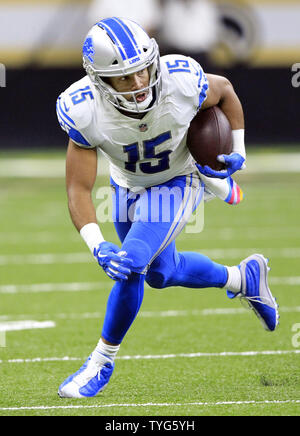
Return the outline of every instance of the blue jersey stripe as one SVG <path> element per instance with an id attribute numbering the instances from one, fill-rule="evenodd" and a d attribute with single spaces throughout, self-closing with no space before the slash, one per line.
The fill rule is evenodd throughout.
<path id="1" fill-rule="evenodd" d="M 59 121 L 60 121 L 64 124 L 69 125 L 67 126 L 71 127 L 66 120 L 60 110 L 58 102 L 56 104 L 56 110 Z"/>
<path id="2" fill-rule="evenodd" d="M 83 136 L 80 132 L 70 125 L 63 117 L 60 111 L 59 105 L 57 101 L 57 116 L 62 128 L 66 131 L 71 139 L 80 144 L 83 145 L 91 147 L 91 146 Z M 76 124 L 73 121 L 74 125 Z"/>
<path id="3" fill-rule="evenodd" d="M 200 93 L 199 98 L 199 104 L 198 108 L 201 108 L 202 105 L 205 99 L 206 99 L 208 87 L 208 83 L 206 82 L 203 86 Z"/>
<path id="4" fill-rule="evenodd" d="M 204 71 L 200 70 L 197 72 L 197 75 L 199 75 L 198 86 L 199 89 L 200 87 L 202 78 L 203 72 Z"/>
<path id="5" fill-rule="evenodd" d="M 61 102 L 61 97 L 59 97 L 57 101 L 57 107 L 59 112 L 61 116 L 62 117 L 63 117 L 70 122 L 75 126 L 76 126 L 75 122 L 65 113 L 62 107 Z"/>
<path id="6" fill-rule="evenodd" d="M 173 227 L 174 226 L 172 230 L 168 237 L 168 239 L 164 241 L 162 246 L 159 249 L 159 254 L 168 245 L 175 232 L 184 216 L 184 214 L 188 206 L 192 191 L 192 190 L 193 189 L 189 189 L 189 193 L 184 205 L 183 206 L 185 191 L 183 194 L 183 198 L 181 204 L 182 209 L 181 212 L 179 220 L 177 216 L 176 215 L 176 220 L 175 222 L 175 216 L 173 220 Z M 190 174 L 190 176 L 186 176 L 186 188 L 188 184 L 189 183 L 189 187 L 190 188 L 192 187 L 193 179 L 193 174 Z M 189 181 L 188 183 L 188 177 L 190 177 L 190 183 Z M 174 225 L 176 222 L 175 226 Z"/>
<path id="7" fill-rule="evenodd" d="M 124 23 L 120 24 L 120 22 L 113 18 L 109 18 L 103 20 L 98 23 L 99 26 L 104 25 L 105 29 L 113 40 L 117 45 L 123 58 L 123 52 L 122 47 L 125 51 L 126 59 L 130 59 L 137 56 L 138 54 L 137 50 L 132 40 L 128 34 L 124 29 Z"/>
<path id="8" fill-rule="evenodd" d="M 69 137 L 75 142 L 80 144 L 83 145 L 91 147 L 91 144 L 89 144 L 80 132 L 73 128 L 71 128 L 69 132 Z"/>

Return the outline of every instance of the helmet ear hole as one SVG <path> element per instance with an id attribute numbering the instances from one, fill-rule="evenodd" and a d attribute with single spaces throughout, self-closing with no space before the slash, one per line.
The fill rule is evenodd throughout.
<path id="1" fill-rule="evenodd" d="M 109 77 L 101 77 L 102 81 L 108 84 L 109 86 L 110 84 L 110 82 Z"/>
<path id="2" fill-rule="evenodd" d="M 112 63 L 112 65 L 118 65 L 119 63 L 117 59 L 115 59 Z"/>

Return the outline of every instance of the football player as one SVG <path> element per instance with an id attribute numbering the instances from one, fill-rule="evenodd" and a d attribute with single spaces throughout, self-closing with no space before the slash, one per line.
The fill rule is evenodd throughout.
<path id="1" fill-rule="evenodd" d="M 226 290 L 230 299 L 239 296 L 248 302 L 266 329 L 272 332 L 278 323 L 277 305 L 268 286 L 268 262 L 262 255 L 254 254 L 235 266 L 224 266 L 199 253 L 176 251 L 175 240 L 204 196 L 203 189 L 210 197 L 214 195 L 232 204 L 240 202 L 242 193 L 230 175 L 243 168 L 246 156 L 244 141 L 244 123 L 242 106 L 231 84 L 226 78 L 205 73 L 197 62 L 191 58 L 179 55 L 160 56 L 156 41 L 150 38 L 137 23 L 115 17 L 101 20 L 89 32 L 83 44 L 83 64 L 87 75 L 64 91 L 58 98 L 57 111 L 59 122 L 69 137 L 66 165 L 66 177 L 69 209 L 72 221 L 99 264 L 108 276 L 115 281 L 109 296 L 101 336 L 97 345 L 82 367 L 61 384 L 58 391 L 60 397 L 76 398 L 93 397 L 105 388 L 114 370 L 114 360 L 124 337 L 138 313 L 143 299 L 145 281 L 153 288 L 173 286 L 196 288 L 218 287 Z M 219 104 L 231 124 L 233 139 L 233 153 L 218 157 L 226 166 L 225 170 L 215 171 L 208 167 L 197 167 L 186 146 L 187 129 L 196 112 Z M 97 221 L 95 208 L 91 196 L 97 173 L 97 149 L 109 160 L 113 201 L 113 219 L 120 242 L 120 247 L 105 240 Z M 162 201 L 155 201 L 157 191 L 161 195 Z"/>

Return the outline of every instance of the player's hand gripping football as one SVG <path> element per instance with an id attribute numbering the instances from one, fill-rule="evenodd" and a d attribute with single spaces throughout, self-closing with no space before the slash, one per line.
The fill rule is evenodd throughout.
<path id="1" fill-rule="evenodd" d="M 211 168 L 208 165 L 202 166 L 199 164 L 195 164 L 200 172 L 200 173 L 208 177 L 212 177 L 224 179 L 230 176 L 238 170 L 242 170 L 246 168 L 245 162 L 245 158 L 238 153 L 232 153 L 228 155 L 222 154 L 217 156 L 217 160 L 225 164 L 226 169 L 218 171 Z"/>
<path id="2" fill-rule="evenodd" d="M 105 242 L 100 243 L 98 247 L 94 249 L 94 256 L 107 275 L 114 280 L 119 281 L 128 280 L 128 277 L 131 273 L 131 267 L 133 263 L 132 259 L 126 257 L 126 252 L 120 250 L 118 246 L 112 243 L 104 241 Z"/>

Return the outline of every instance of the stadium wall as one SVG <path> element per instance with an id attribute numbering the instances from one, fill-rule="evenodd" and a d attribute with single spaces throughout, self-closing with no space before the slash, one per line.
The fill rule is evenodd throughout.
<path id="1" fill-rule="evenodd" d="M 0 149 L 29 148 L 56 148 L 65 147 L 67 138 L 60 128 L 56 119 L 55 104 L 57 96 L 72 83 L 82 77 L 84 73 L 81 67 L 81 45 L 87 30 L 91 26 L 89 11 L 94 0 L 0 0 L 0 108 L 2 121 L 0 127 Z M 297 106 L 300 94 L 300 0 L 214 0 L 218 8 L 219 19 L 218 44 L 202 57 L 197 58 L 207 72 L 223 75 L 230 79 L 243 104 L 246 122 L 246 138 L 248 144 L 265 144 L 300 143 L 300 126 L 297 114 Z M 162 46 L 164 42 L 158 28 L 158 40 L 163 53 L 178 52 L 175 47 Z"/>
<path id="2" fill-rule="evenodd" d="M 59 94 L 75 81 L 80 79 L 84 74 L 83 69 L 73 68 L 56 69 L 52 68 L 29 68 L 25 69 L 13 69 L 6 71 L 6 88 L 0 88 L 1 114 L 0 149 L 27 148 L 64 148 L 67 140 L 66 134 L 61 130 L 56 118 L 55 103 Z M 300 142 L 300 129 L 297 110 L 295 110 L 299 101 L 300 89 L 292 86 L 292 78 L 294 74 L 289 68 L 266 68 L 252 69 L 241 67 L 217 70 L 217 74 L 222 74 L 229 78 L 234 86 L 242 102 L 245 112 L 247 139 L 248 144 L 257 143 L 269 144 L 292 143 Z"/>

